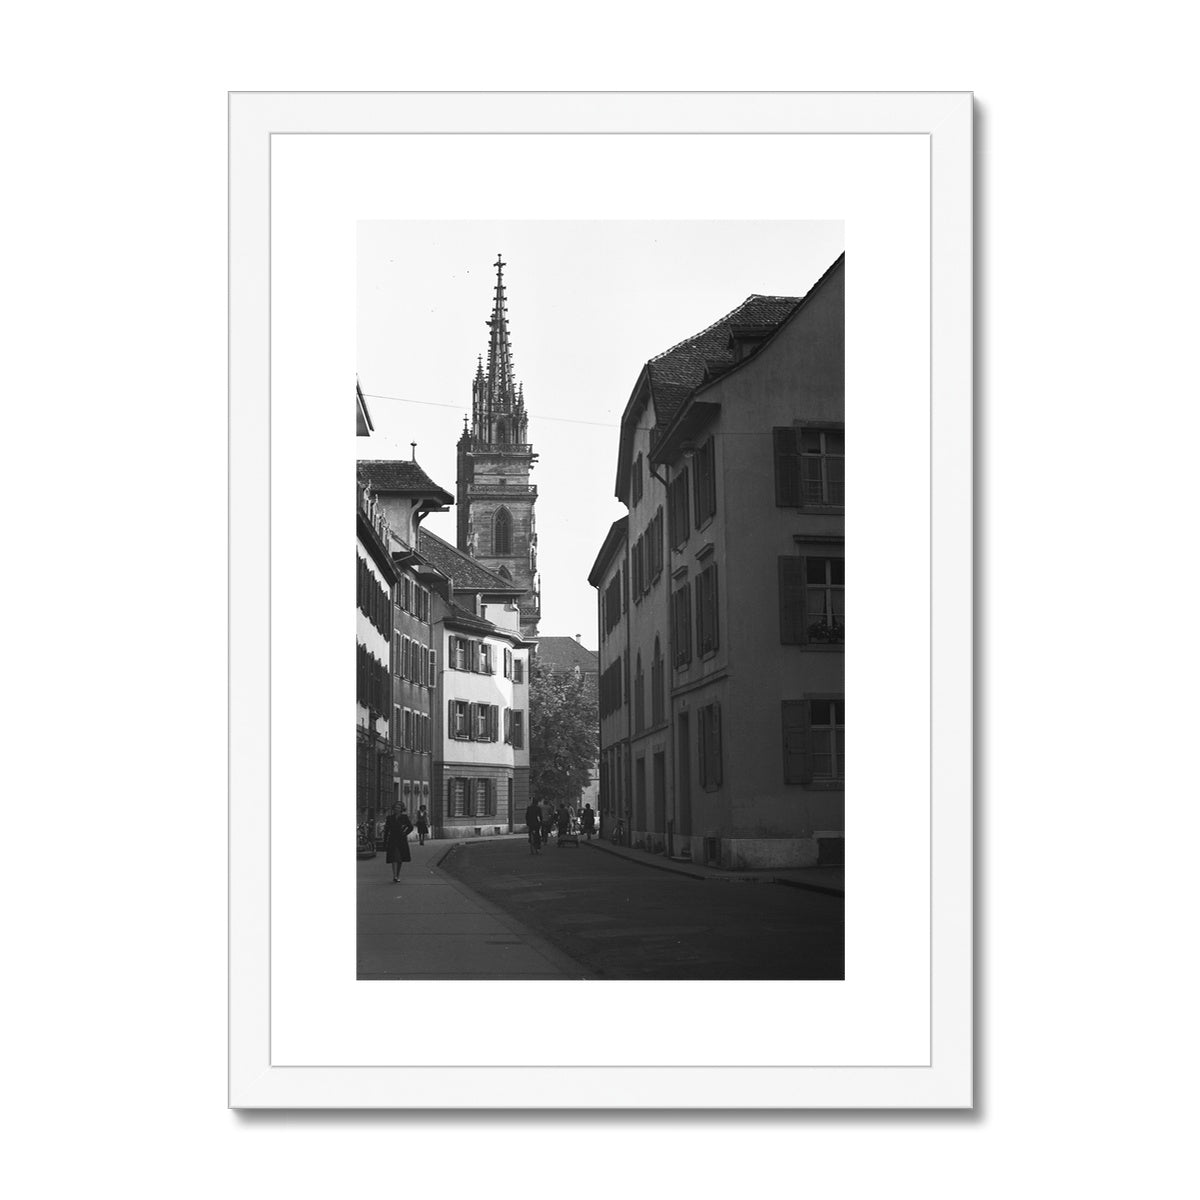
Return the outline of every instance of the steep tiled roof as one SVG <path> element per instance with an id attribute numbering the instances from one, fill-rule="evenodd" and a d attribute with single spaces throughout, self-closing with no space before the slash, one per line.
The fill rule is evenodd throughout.
<path id="1" fill-rule="evenodd" d="M 599 586 L 604 570 L 609 563 L 617 547 L 627 538 L 628 528 L 628 516 L 626 515 L 613 522 L 588 576 L 588 581 L 594 588 Z"/>
<path id="2" fill-rule="evenodd" d="M 453 497 L 429 478 L 416 462 L 411 460 L 358 460 L 358 476 L 361 481 L 368 482 L 375 492 L 416 494 L 436 496 L 448 504 L 453 502 Z"/>
<path id="3" fill-rule="evenodd" d="M 646 365 L 653 394 L 657 426 L 664 427 L 691 392 L 704 381 L 707 367 L 711 373 L 723 364 L 731 365 L 734 361 L 731 333 L 734 326 L 774 327 L 785 321 L 802 301 L 800 297 L 750 295 L 743 303 L 707 328 L 652 358 Z"/>
<path id="4" fill-rule="evenodd" d="M 497 627 L 491 622 L 485 619 L 455 603 L 451 602 L 449 608 L 451 617 L 460 624 L 465 624 L 483 630 L 493 630 Z"/>
<path id="5" fill-rule="evenodd" d="M 598 655 L 596 651 L 588 649 L 571 637 L 556 636 L 548 637 L 538 635 L 537 659 L 540 663 L 552 670 L 568 669 L 578 666 L 584 674 L 598 672 Z"/>
<path id="6" fill-rule="evenodd" d="M 520 594 L 523 590 L 509 581 L 489 570 L 455 547 L 424 528 L 420 528 L 418 535 L 418 553 L 451 580 L 457 591 L 514 594 Z"/>

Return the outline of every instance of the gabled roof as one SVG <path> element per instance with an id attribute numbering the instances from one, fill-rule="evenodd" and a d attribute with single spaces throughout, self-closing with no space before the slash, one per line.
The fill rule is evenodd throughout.
<path id="1" fill-rule="evenodd" d="M 456 591 L 465 592 L 511 595 L 521 595 L 524 590 L 483 566 L 471 557 L 426 529 L 421 527 L 418 534 L 418 551 L 425 560 L 449 578 Z"/>
<path id="2" fill-rule="evenodd" d="M 573 637 L 555 636 L 548 637 L 539 635 L 538 640 L 537 658 L 539 663 L 553 670 L 568 670 L 577 666 L 583 674 L 598 672 L 598 652 L 586 648 Z"/>
<path id="3" fill-rule="evenodd" d="M 704 381 L 706 368 L 732 364 L 735 360 L 732 332 L 734 327 L 774 328 L 786 320 L 802 301 L 800 297 L 758 295 L 754 294 L 710 326 L 654 357 L 646 364 L 655 409 L 656 425 L 660 428 L 665 426 L 691 391 Z"/>
<path id="4" fill-rule="evenodd" d="M 453 503 L 454 497 L 436 484 L 414 460 L 358 460 L 358 479 L 368 483 L 376 494 L 397 494 L 430 496 L 447 505 Z"/>
<path id="5" fill-rule="evenodd" d="M 588 582 L 594 587 L 598 587 L 604 572 L 617 549 L 628 536 L 628 514 L 614 521 L 607 534 L 590 572 L 588 576 Z"/>
<path id="6" fill-rule="evenodd" d="M 633 429 L 638 423 L 638 414 L 644 401 L 653 404 L 656 431 L 660 432 L 667 427 L 698 386 L 720 375 L 738 360 L 733 329 L 771 330 L 782 324 L 802 304 L 802 297 L 751 295 L 734 309 L 706 328 L 655 356 L 643 366 L 622 416 L 615 494 L 621 500 L 627 481 Z"/>
<path id="7" fill-rule="evenodd" d="M 780 319 L 771 323 L 754 320 L 730 320 L 728 316 L 720 322 L 727 327 L 729 353 L 721 358 L 705 360 L 703 376 L 675 407 L 671 419 L 664 425 L 661 421 L 656 425 L 657 439 L 652 446 L 650 457 L 653 463 L 667 459 L 683 435 L 691 436 L 687 424 L 702 425 L 718 407 L 705 401 L 702 396 L 719 380 L 753 362 L 808 305 L 825 283 L 844 267 L 845 256 L 844 251 L 826 270 L 801 299 L 792 303 L 790 310 Z M 735 334 L 745 337 L 752 343 L 747 353 L 738 353 Z M 751 297 L 746 303 L 755 300 L 783 301 L 789 298 Z M 766 306 L 755 311 L 764 312 L 771 310 Z"/>

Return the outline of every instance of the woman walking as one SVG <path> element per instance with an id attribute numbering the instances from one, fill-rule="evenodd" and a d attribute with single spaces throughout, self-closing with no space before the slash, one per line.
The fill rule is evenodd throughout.
<path id="1" fill-rule="evenodd" d="M 419 838 L 419 844 L 424 846 L 429 829 L 428 815 L 426 807 L 423 804 L 418 811 L 416 819 L 416 828 Z"/>
<path id="2" fill-rule="evenodd" d="M 384 837 L 386 852 L 386 861 L 392 866 L 393 882 L 398 882 L 400 872 L 403 862 L 411 861 L 411 853 L 406 839 L 414 828 L 403 805 L 396 803 L 385 823 Z"/>

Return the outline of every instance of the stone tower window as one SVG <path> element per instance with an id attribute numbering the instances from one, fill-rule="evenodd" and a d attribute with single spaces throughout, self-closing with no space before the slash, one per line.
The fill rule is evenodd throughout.
<path id="1" fill-rule="evenodd" d="M 512 516 L 506 508 L 501 508 L 495 513 L 493 532 L 493 554 L 498 555 L 508 555 L 512 553 Z"/>

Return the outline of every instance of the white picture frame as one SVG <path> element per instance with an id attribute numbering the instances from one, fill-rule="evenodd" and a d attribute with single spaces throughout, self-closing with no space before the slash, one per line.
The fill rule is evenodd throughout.
<path id="1" fill-rule="evenodd" d="M 972 98 L 969 93 L 240 93 L 231 93 L 229 111 L 229 715 L 229 1105 L 234 1108 L 603 1109 L 970 1108 L 973 1102 L 972 427 Z M 272 1057 L 272 1003 L 282 1001 L 271 972 L 272 905 L 287 902 L 272 890 L 271 721 L 272 467 L 271 415 L 272 297 L 273 148 L 284 138 L 336 139 L 352 157 L 371 135 L 455 137 L 468 134 L 500 138 L 547 134 L 574 138 L 716 135 L 751 140 L 769 154 L 788 153 L 783 141 L 768 148 L 764 134 L 819 139 L 915 139 L 928 163 L 928 306 L 929 363 L 928 414 L 932 499 L 928 513 L 930 610 L 928 877 L 916 880 L 929 902 L 928 1043 L 919 1060 L 838 1065 L 797 1063 L 782 1051 L 777 1065 L 714 1065 L 704 1062 L 536 1065 L 451 1063 L 431 1065 L 277 1061 Z M 713 1029 L 728 1032 L 731 1014 L 713 1009 Z M 356 176 L 351 166 L 342 181 L 352 210 Z M 365 196 L 362 217 L 386 216 Z M 751 193 L 743 216 L 760 216 Z M 872 203 L 886 203 L 887 179 Z"/>

